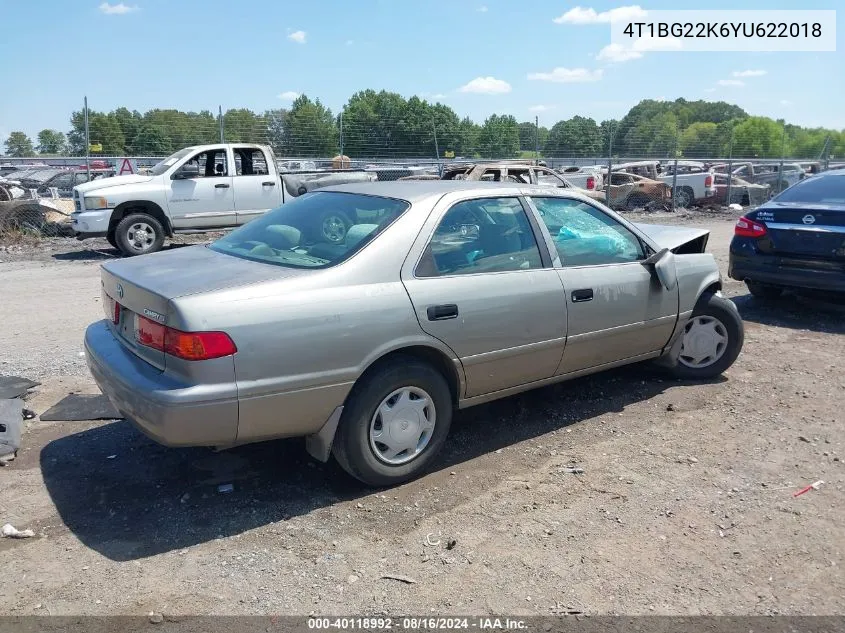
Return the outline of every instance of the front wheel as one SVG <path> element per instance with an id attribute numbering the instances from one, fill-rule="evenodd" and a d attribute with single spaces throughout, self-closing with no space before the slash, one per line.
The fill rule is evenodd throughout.
<path id="1" fill-rule="evenodd" d="M 164 231 L 160 222 L 155 218 L 149 215 L 141 213 L 135 213 L 127 216 L 120 221 L 115 230 L 115 240 L 120 251 L 127 256 L 131 256 L 152 253 L 161 249 L 164 242 Z"/>
<path id="2" fill-rule="evenodd" d="M 684 329 L 681 348 L 677 364 L 672 371 L 679 378 L 698 380 L 713 378 L 721 374 L 733 364 L 742 349 L 744 338 L 744 328 L 742 320 L 735 306 L 725 298 L 714 294 L 708 294 L 701 297 Z"/>
<path id="3" fill-rule="evenodd" d="M 453 404 L 450 389 L 444 377 L 431 366 L 412 357 L 403 356 L 391 359 L 363 377 L 356 386 L 344 410 L 333 446 L 333 454 L 343 469 L 367 485 L 380 487 L 399 484 L 420 475 L 437 455 L 446 440 L 451 422 Z"/>

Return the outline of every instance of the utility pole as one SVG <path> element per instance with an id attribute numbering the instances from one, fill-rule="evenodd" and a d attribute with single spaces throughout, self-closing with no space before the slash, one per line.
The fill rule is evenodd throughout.
<path id="1" fill-rule="evenodd" d="M 732 172 L 733 174 L 732 165 L 732 156 L 733 134 L 733 125 L 731 125 L 730 133 L 729 146 L 729 154 L 727 172 L 727 195 L 725 203 L 728 207 L 731 203 L 732 181 Z"/>
<path id="2" fill-rule="evenodd" d="M 535 115 L 535 163 L 539 165 L 539 117 Z"/>
<path id="3" fill-rule="evenodd" d="M 221 144 L 225 142 L 224 137 L 224 127 L 222 111 L 222 105 L 218 105 L 218 112 L 219 130 L 220 142 Z"/>
<path id="4" fill-rule="evenodd" d="M 433 132 L 434 138 L 435 152 L 438 163 L 440 162 L 440 157 L 439 148 L 436 129 L 436 122 L 432 121 Z"/>
<path id="5" fill-rule="evenodd" d="M 89 120 L 87 97 L 86 95 L 84 98 L 84 122 L 85 132 L 86 154 L 86 171 L 89 183 L 91 179 L 90 174 L 90 143 Z"/>
<path id="6" fill-rule="evenodd" d="M 341 110 L 339 117 L 339 142 L 341 161 L 341 168 L 344 168 L 344 158 L 343 160 L 344 152 L 344 146 L 343 123 L 343 113 Z"/>
<path id="7" fill-rule="evenodd" d="M 607 179 L 605 183 L 606 203 L 608 205 L 610 201 L 609 190 L 611 180 L 612 166 L 612 145 L 613 133 L 612 122 L 609 122 L 608 127 L 608 138 L 609 142 L 608 161 L 608 168 Z"/>

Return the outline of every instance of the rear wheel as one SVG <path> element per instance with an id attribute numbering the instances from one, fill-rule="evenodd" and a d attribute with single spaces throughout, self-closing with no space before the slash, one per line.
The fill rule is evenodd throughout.
<path id="1" fill-rule="evenodd" d="M 736 308 L 729 300 L 714 294 L 708 294 L 701 297 L 684 329 L 682 344 L 677 364 L 672 371 L 677 377 L 688 379 L 708 379 L 718 376 L 733 364 L 742 349 L 744 338 L 744 326 Z"/>
<path id="2" fill-rule="evenodd" d="M 120 221 L 115 230 L 115 241 L 118 248 L 124 255 L 131 256 L 152 253 L 161 249 L 164 242 L 164 231 L 160 222 L 155 218 L 149 215 L 141 213 L 135 213 L 127 216 Z"/>
<path id="3" fill-rule="evenodd" d="M 779 298 L 784 290 L 781 287 L 769 285 L 751 281 L 745 281 L 746 285 L 751 295 L 757 298 L 770 300 Z"/>
<path id="4" fill-rule="evenodd" d="M 333 446 L 333 453 L 340 466 L 354 477 L 371 486 L 391 486 L 416 477 L 433 461 L 446 440 L 451 422 L 453 404 L 450 389 L 444 377 L 431 366 L 410 356 L 397 356 L 364 376 L 357 384 L 344 410 Z"/>
<path id="5" fill-rule="evenodd" d="M 694 195 L 692 190 L 687 187 L 680 187 L 675 193 L 675 203 L 676 207 L 687 208 L 691 205 L 694 200 Z"/>

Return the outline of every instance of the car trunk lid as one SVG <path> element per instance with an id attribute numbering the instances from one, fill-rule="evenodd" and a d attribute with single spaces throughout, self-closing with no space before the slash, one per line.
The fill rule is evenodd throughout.
<path id="1" fill-rule="evenodd" d="M 140 318 L 179 329 L 185 325 L 170 323 L 173 319 L 171 301 L 176 298 L 238 286 L 314 273 L 313 271 L 289 268 L 251 261 L 213 251 L 203 246 L 193 246 L 147 255 L 110 261 L 102 266 L 101 276 L 104 311 L 114 333 L 129 350 L 160 370 L 165 370 L 166 356 L 163 351 L 139 343 L 138 327 Z"/>
<path id="2" fill-rule="evenodd" d="M 831 260 L 845 263 L 845 210 L 828 205 L 799 203 L 792 204 L 782 203 L 771 203 L 749 215 L 750 219 L 765 223 L 767 230 L 766 238 L 760 241 L 760 250 L 787 257 L 796 257 Z"/>

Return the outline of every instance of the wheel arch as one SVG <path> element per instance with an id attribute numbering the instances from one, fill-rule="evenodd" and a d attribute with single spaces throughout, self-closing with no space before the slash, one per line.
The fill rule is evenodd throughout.
<path id="1" fill-rule="evenodd" d="M 122 219 L 133 213 L 139 213 L 149 215 L 159 221 L 164 229 L 166 237 L 172 237 L 173 232 L 170 220 L 159 205 L 150 201 L 128 201 L 120 204 L 116 206 L 111 216 L 109 224 L 108 232 L 112 234 Z"/>

